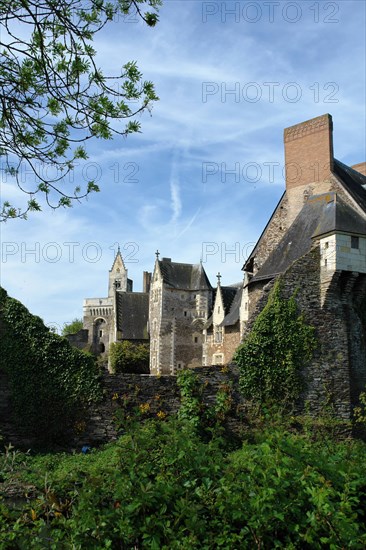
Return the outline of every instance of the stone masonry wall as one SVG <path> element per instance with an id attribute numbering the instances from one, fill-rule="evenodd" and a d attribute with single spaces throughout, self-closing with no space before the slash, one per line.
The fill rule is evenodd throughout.
<path id="1" fill-rule="evenodd" d="M 225 363 L 227 364 L 231 361 L 236 350 L 241 343 L 240 338 L 240 330 L 239 321 L 233 326 L 226 326 L 225 329 L 224 341 L 225 355 Z"/>
<path id="2" fill-rule="evenodd" d="M 357 211 L 363 213 L 359 206 L 348 193 L 345 192 L 344 188 L 339 182 L 336 176 L 331 174 L 329 179 L 325 181 L 319 181 L 304 185 L 298 185 L 287 190 L 259 241 L 255 253 L 254 263 L 259 268 L 274 250 L 300 211 L 307 198 L 313 195 L 331 192 L 335 192 L 348 204 Z M 251 318 L 256 308 L 257 301 L 261 298 L 261 289 L 263 284 L 258 283 L 257 287 L 258 291 L 251 290 L 249 304 L 249 314 Z M 255 274 L 259 269 L 254 269 Z"/>
<path id="3" fill-rule="evenodd" d="M 214 343 L 214 335 L 212 330 L 207 331 L 206 343 L 204 345 L 205 364 L 215 364 L 215 356 L 220 355 L 223 357 L 222 364 L 228 365 L 232 360 L 235 351 L 240 344 L 240 332 L 239 321 L 233 326 L 228 326 L 224 327 L 222 343 Z"/>
<path id="4" fill-rule="evenodd" d="M 357 211 L 362 214 L 362 211 L 359 206 L 349 194 L 345 192 L 344 188 L 334 174 L 331 174 L 327 180 L 314 182 L 295 186 L 286 190 L 286 195 L 288 199 L 287 218 L 288 227 L 292 224 L 296 217 L 299 213 L 305 201 L 313 195 L 318 195 L 330 192 L 334 192 L 341 196 L 344 201 Z M 268 231 L 271 232 L 272 228 Z"/>
<path id="5" fill-rule="evenodd" d="M 88 346 L 88 339 L 89 331 L 86 329 L 82 329 L 77 332 L 77 333 L 65 335 L 70 344 L 79 349 L 86 349 Z"/>
<path id="6" fill-rule="evenodd" d="M 288 188 L 286 192 L 275 211 L 272 218 L 263 233 L 255 251 L 254 266 L 258 266 L 254 270 L 255 274 L 277 246 L 289 227 L 290 227 L 309 196 L 332 192 L 339 194 L 345 202 L 361 213 L 360 207 L 344 189 L 335 176 L 331 174 L 328 180 L 315 182 Z"/>
<path id="7" fill-rule="evenodd" d="M 118 435 L 115 419 L 124 403 L 128 403 L 128 410 L 141 405 L 148 406 L 144 418 L 152 417 L 156 419 L 159 412 L 170 415 L 178 411 L 180 404 L 180 396 L 176 377 L 168 376 L 155 376 L 132 374 L 120 374 L 116 375 L 104 374 L 102 380 L 104 391 L 104 397 L 101 403 L 91 406 L 87 413 L 88 421 L 78 423 L 74 437 L 70 442 L 69 448 L 80 448 L 84 445 L 94 446 L 116 439 Z M 195 369 L 203 390 L 203 401 L 206 405 L 215 404 L 216 395 L 222 386 L 226 387 L 231 384 L 233 389 L 231 395 L 233 401 L 232 410 L 228 417 L 227 428 L 238 434 L 243 427 L 237 416 L 237 411 L 242 409 L 244 402 L 238 391 L 238 370 L 234 367 L 224 368 L 216 366 Z M 11 414 L 10 392 L 4 381 L 4 376 L 0 373 L 0 380 L 2 391 L 0 391 L 0 431 L 6 442 L 10 441 L 17 446 L 29 448 L 33 445 L 26 434 L 20 432 L 12 421 Z"/>
<path id="8" fill-rule="evenodd" d="M 301 397 L 299 405 L 301 410 L 307 401 L 313 414 L 324 412 L 327 407 L 332 406 L 338 417 L 344 420 L 350 420 L 353 406 L 357 402 L 358 396 L 366 381 L 365 338 L 360 318 L 356 306 L 366 294 L 362 276 L 348 272 L 335 272 L 322 283 L 319 246 L 316 242 L 311 251 L 292 264 L 281 277 L 283 293 L 288 298 L 296 291 L 296 301 L 307 322 L 315 327 L 318 344 L 311 364 L 304 368 L 303 373 L 306 383 L 306 390 Z M 262 288 L 257 284 L 253 291 L 255 308 L 246 327 L 245 335 L 249 333 L 258 314 L 267 302 L 269 290 L 273 287 L 273 282 Z M 322 297 L 325 293 L 326 297 L 323 304 Z M 355 283 L 358 279 L 358 288 Z M 264 293 L 260 296 L 262 289 Z"/>
<path id="9" fill-rule="evenodd" d="M 199 367 L 202 363 L 202 326 L 208 315 L 209 291 L 203 290 L 190 291 L 186 290 L 172 289 L 162 285 L 161 297 L 156 301 L 150 300 L 150 316 L 151 357 L 150 370 L 151 374 L 175 374 L 178 367 Z M 157 284 L 153 282 L 152 290 L 158 289 Z M 202 303 L 202 310 L 196 308 L 198 303 Z M 159 350 L 154 349 L 156 339 Z M 154 368 L 154 360 L 156 356 L 156 362 Z"/>
<path id="10" fill-rule="evenodd" d="M 342 305 L 340 293 L 335 289 L 327 303 L 321 308 L 320 267 L 320 253 L 319 246 L 315 246 L 310 252 L 292 264 L 282 278 L 283 282 L 284 294 L 289 297 L 296 290 L 296 300 L 302 313 L 309 324 L 315 327 L 318 346 L 311 363 L 303 370 L 307 388 L 302 398 L 303 402 L 307 401 L 313 414 L 321 413 L 327 406 L 332 405 L 338 417 L 349 421 L 351 417 L 350 370 L 347 322 Z"/>
<path id="11" fill-rule="evenodd" d="M 264 230 L 255 250 L 254 265 L 254 275 L 278 245 L 287 230 L 289 226 L 287 221 L 288 201 L 286 194 L 285 194 L 278 205 L 268 225 Z"/>
<path id="12" fill-rule="evenodd" d="M 168 376 L 156 376 L 129 374 L 105 375 L 103 379 L 104 392 L 105 396 L 102 403 L 94 407 L 89 411 L 90 419 L 85 427 L 85 431 L 79 435 L 76 444 L 81 445 L 94 445 L 115 439 L 118 433 L 114 419 L 118 410 L 124 402 L 128 402 L 128 407 L 149 406 L 144 416 L 157 418 L 158 413 L 173 414 L 178 411 L 180 404 L 180 396 L 176 377 Z M 216 395 L 222 386 L 226 386 L 231 383 L 233 387 L 232 395 L 233 403 L 232 412 L 228 420 L 229 427 L 236 432 L 240 430 L 240 422 L 236 417 L 237 409 L 242 407 L 244 403 L 242 398 L 238 391 L 238 382 L 239 374 L 237 369 L 233 366 L 224 369 L 218 366 L 194 368 L 203 389 L 203 401 L 206 405 L 215 404 Z"/>
<path id="13" fill-rule="evenodd" d="M 155 267 L 154 275 L 151 280 L 151 283 L 149 299 L 149 322 L 150 344 L 150 373 L 155 374 L 160 374 L 159 363 L 159 339 L 162 316 L 162 292 L 163 286 L 162 281 L 159 276 L 157 268 Z"/>

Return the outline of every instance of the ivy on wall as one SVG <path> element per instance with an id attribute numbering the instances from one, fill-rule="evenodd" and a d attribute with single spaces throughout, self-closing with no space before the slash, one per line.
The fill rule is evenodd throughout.
<path id="1" fill-rule="evenodd" d="M 4 289 L 0 287 L 0 301 L 1 359 L 0 368 L 6 372 L 10 381 L 12 406 L 18 423 L 41 440 L 56 440 L 63 436 L 66 430 L 71 428 L 82 408 L 90 402 L 98 400 L 101 394 L 98 378 L 98 371 L 93 357 L 72 347 L 67 340 L 49 331 L 40 318 L 31 314 L 19 301 L 9 297 Z"/>
<path id="2" fill-rule="evenodd" d="M 311 358 L 316 345 L 316 340 L 314 334 L 315 329 L 307 324 L 299 311 L 294 294 L 288 299 L 283 298 L 281 294 L 281 283 L 277 281 L 269 296 L 267 304 L 258 316 L 248 337 L 235 353 L 234 359 L 240 370 L 240 388 L 244 397 L 261 402 L 275 401 L 284 404 L 292 404 L 303 390 L 304 382 L 301 373 L 304 366 Z"/>

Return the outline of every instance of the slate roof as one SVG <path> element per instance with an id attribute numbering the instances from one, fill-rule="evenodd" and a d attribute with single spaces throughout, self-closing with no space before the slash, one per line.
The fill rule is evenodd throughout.
<path id="1" fill-rule="evenodd" d="M 220 286 L 221 294 L 223 302 L 225 317 L 222 323 L 220 323 L 220 326 L 226 326 L 230 325 L 235 324 L 239 317 L 239 311 L 241 298 L 242 284 L 238 283 L 230 286 Z M 205 329 L 209 328 L 213 323 L 213 315 L 211 315 L 204 325 Z M 214 299 L 213 304 L 216 303 Z M 240 293 L 240 297 L 238 296 Z"/>
<path id="2" fill-rule="evenodd" d="M 163 259 L 158 261 L 160 270 L 164 283 L 172 288 L 190 290 L 212 289 L 211 285 L 206 274 L 202 264 L 188 264 L 171 262 L 170 260 Z"/>
<path id="3" fill-rule="evenodd" d="M 148 340 L 148 323 L 149 301 L 149 293 L 129 292 L 117 292 L 117 330 L 122 332 L 122 338 L 128 340 Z"/>
<path id="4" fill-rule="evenodd" d="M 237 287 L 231 286 L 222 286 L 221 289 L 221 295 L 222 297 L 225 314 L 226 316 L 229 312 L 232 304 L 235 297 L 237 291 Z"/>
<path id="5" fill-rule="evenodd" d="M 213 323 L 213 315 L 211 315 L 207 320 L 203 327 L 203 329 L 207 329 L 211 327 Z"/>
<path id="6" fill-rule="evenodd" d="M 314 237 L 337 232 L 357 234 L 361 234 L 366 235 L 366 218 L 362 216 L 349 205 L 343 201 L 341 197 L 333 193 L 330 193 L 331 198 L 324 207 L 318 224 L 312 236 Z"/>
<path id="7" fill-rule="evenodd" d="M 340 232 L 366 234 L 366 219 L 361 217 L 355 210 L 334 193 L 328 193 L 321 195 L 313 196 L 309 198 L 295 220 L 278 245 L 255 276 L 251 279 L 251 283 L 260 280 L 270 279 L 283 272 L 296 260 L 308 252 L 312 245 L 312 239 L 329 233 Z"/>
<path id="8" fill-rule="evenodd" d="M 345 188 L 360 207 L 366 212 L 366 176 L 339 161 L 334 158 L 334 167 L 333 171 L 336 176 L 340 179 L 342 183 Z"/>
<path id="9" fill-rule="evenodd" d="M 240 315 L 240 307 L 243 289 L 242 285 L 238 288 L 236 288 L 236 292 L 229 311 L 221 324 L 223 326 L 228 326 L 235 325 L 239 321 Z"/>
<path id="10" fill-rule="evenodd" d="M 345 189 L 362 209 L 366 212 L 366 176 L 357 171 L 334 158 L 333 172 L 338 178 Z M 251 261 L 255 256 L 257 248 L 262 238 L 262 237 L 271 221 L 286 192 L 284 192 L 272 215 L 261 234 L 253 250 L 243 266 L 244 271 L 248 267 Z"/>

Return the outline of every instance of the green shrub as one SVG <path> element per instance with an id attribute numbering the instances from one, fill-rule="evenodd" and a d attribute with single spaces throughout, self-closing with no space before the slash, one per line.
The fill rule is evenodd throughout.
<path id="1" fill-rule="evenodd" d="M 70 335 L 71 334 L 75 334 L 83 328 L 83 323 L 82 319 L 75 318 L 69 323 L 64 323 L 64 325 L 62 329 L 62 336 Z"/>
<path id="2" fill-rule="evenodd" d="M 81 352 L 70 345 L 67 340 L 49 331 L 40 318 L 31 314 L 20 302 L 7 296 L 6 290 L 0 289 L 1 359 L 1 367 L 8 375 L 10 381 L 12 406 L 19 424 L 40 440 L 57 440 L 72 426 L 82 407 L 99 398 L 101 392 L 98 380 L 98 372 L 93 357 Z"/>
<path id="3" fill-rule="evenodd" d="M 128 373 L 149 374 L 149 344 L 135 344 L 128 341 L 124 341 L 122 342 L 112 343 L 109 350 L 110 363 L 112 371 L 116 373 Z"/>
<path id="4" fill-rule="evenodd" d="M 366 499 L 365 444 L 353 441 L 337 442 L 329 438 L 314 441 L 306 436 L 288 432 L 284 426 L 268 425 L 233 453 L 228 453 L 225 441 L 216 437 L 205 443 L 195 431 L 182 430 L 182 420 L 171 418 L 163 422 L 152 421 L 137 425 L 116 442 L 86 455 L 49 455 L 36 457 L 24 456 L 19 458 L 19 471 L 6 474 L 7 478 L 34 484 L 38 493 L 36 497 L 15 508 L 0 503 L 0 547 L 16 549 L 31 548 L 73 549 L 131 548 L 169 550 L 182 549 L 270 549 L 275 548 L 302 549 L 363 549 L 366 545 Z"/>

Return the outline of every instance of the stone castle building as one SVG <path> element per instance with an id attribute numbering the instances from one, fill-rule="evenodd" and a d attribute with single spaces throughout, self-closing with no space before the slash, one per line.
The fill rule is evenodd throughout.
<path id="1" fill-rule="evenodd" d="M 157 256 L 152 277 L 144 272 L 144 293 L 134 293 L 119 251 L 109 274 L 108 298 L 87 299 L 84 303 L 84 333 L 95 351 L 107 352 L 110 342 L 128 339 L 135 341 L 150 341 L 150 374 L 175 374 L 180 368 L 229 363 L 236 348 L 251 329 L 258 314 L 264 306 L 275 280 L 281 277 L 284 292 L 289 296 L 296 290 L 298 303 L 307 320 L 316 328 L 319 346 L 313 361 L 304 374 L 309 381 L 306 399 L 313 403 L 323 403 L 327 396 L 333 395 L 335 408 L 340 416 L 349 418 L 352 406 L 366 383 L 366 163 L 349 167 L 334 158 L 332 117 L 327 114 L 288 128 L 284 132 L 286 175 L 286 189 L 243 268 L 244 278 L 242 283 L 223 287 L 219 274 L 217 288 L 213 289 L 201 264 L 182 264 Z"/>
<path id="2" fill-rule="evenodd" d="M 215 292 L 213 307 L 210 317 L 204 326 L 203 335 L 203 352 L 202 361 L 203 365 L 223 365 L 230 362 L 235 351 L 241 342 L 240 319 L 240 308 L 242 293 L 242 284 L 227 286 L 221 286 L 221 276 L 219 272 L 217 277 L 218 281 L 217 288 Z"/>
<path id="3" fill-rule="evenodd" d="M 128 273 L 119 249 L 118 250 L 108 277 L 108 296 L 100 298 L 85 298 L 83 305 L 83 329 L 80 336 L 83 340 L 81 347 L 87 347 L 96 354 L 103 353 L 107 355 L 111 343 L 127 340 L 137 343 L 145 343 L 149 342 L 148 331 L 148 317 L 149 289 L 151 274 L 145 271 L 143 275 L 143 292 L 133 292 L 133 281 L 128 278 Z"/>
<path id="4" fill-rule="evenodd" d="M 202 264 L 188 264 L 172 262 L 170 258 L 163 258 L 159 260 L 158 252 L 151 283 L 149 313 L 150 339 L 150 374 L 175 374 L 179 370 L 186 367 L 190 368 L 202 366 L 202 349 L 203 327 L 209 316 L 212 304 L 212 288 Z"/>
<path id="5" fill-rule="evenodd" d="M 339 416 L 349 420 L 353 404 L 366 383 L 366 181 L 365 162 L 350 168 L 333 157 L 332 118 L 327 114 L 286 129 L 284 134 L 286 169 L 286 189 L 243 269 L 245 273 L 242 295 L 241 314 L 245 337 L 267 300 L 268 292 L 277 278 L 281 277 L 284 293 L 289 296 L 296 290 L 296 299 L 307 321 L 315 327 L 319 345 L 312 364 L 303 371 L 308 386 L 304 397 L 316 410 L 329 399 Z"/>

